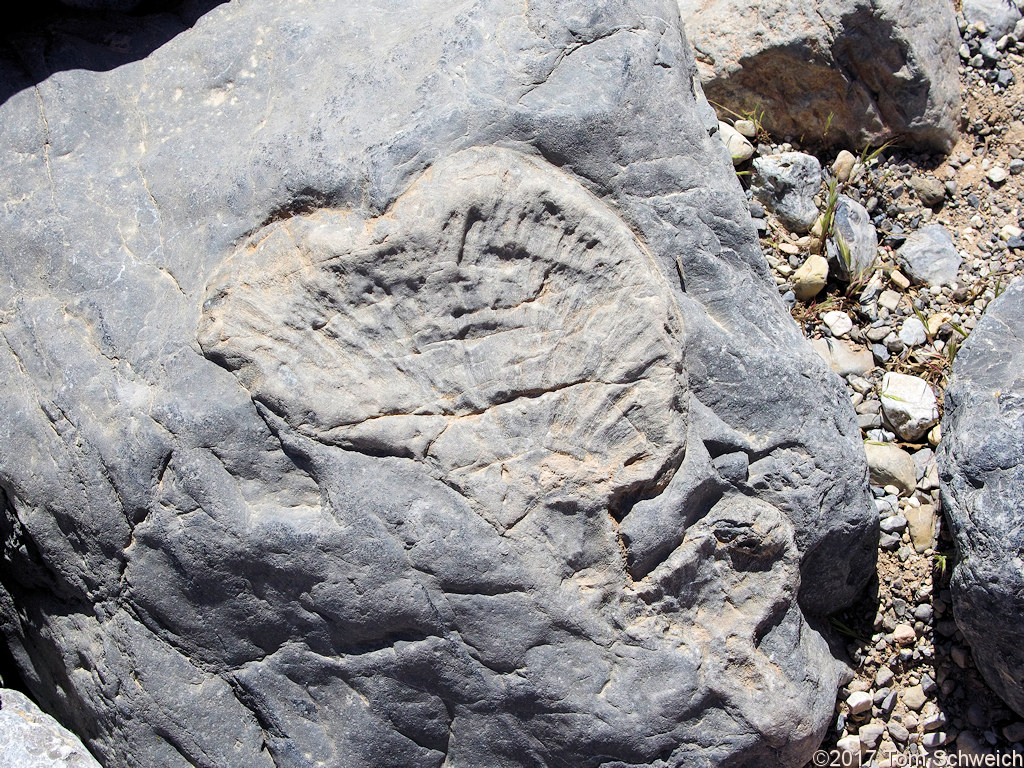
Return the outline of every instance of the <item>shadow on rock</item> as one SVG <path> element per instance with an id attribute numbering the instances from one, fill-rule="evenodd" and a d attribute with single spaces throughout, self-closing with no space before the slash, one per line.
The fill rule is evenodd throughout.
<path id="1" fill-rule="evenodd" d="M 22 90 L 35 86 L 56 72 L 74 69 L 105 71 L 142 59 L 177 35 L 193 26 L 197 20 L 225 0 L 158 0 L 62 3 L 55 0 L 45 0 L 25 7 L 5 24 L 6 29 L 0 38 L 0 105 Z"/>

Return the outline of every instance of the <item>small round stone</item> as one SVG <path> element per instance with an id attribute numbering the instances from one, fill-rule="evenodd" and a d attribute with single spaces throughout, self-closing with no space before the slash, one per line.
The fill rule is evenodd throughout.
<path id="1" fill-rule="evenodd" d="M 913 627 L 908 624 L 898 624 L 893 632 L 893 637 L 896 644 L 903 646 L 909 646 L 916 642 L 917 637 Z"/>

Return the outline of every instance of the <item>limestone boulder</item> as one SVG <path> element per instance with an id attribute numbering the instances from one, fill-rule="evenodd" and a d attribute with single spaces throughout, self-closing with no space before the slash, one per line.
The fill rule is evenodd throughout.
<path id="1" fill-rule="evenodd" d="M 957 49 L 960 43 L 953 5 L 946 0 L 773 0 L 753 3 L 749 0 L 678 0 L 681 14 L 696 54 L 700 78 L 709 99 L 734 112 L 757 114 L 764 127 L 775 135 L 857 148 L 898 136 L 921 147 L 949 150 L 956 141 L 960 104 Z"/>
<path id="2" fill-rule="evenodd" d="M 354 768 L 658 765 L 803 766 L 828 726 L 842 672 L 813 618 L 849 604 L 872 573 L 878 527 L 855 417 L 839 380 L 804 340 L 777 295 L 714 116 L 695 83 L 695 66 L 671 0 L 535 2 L 365 4 L 255 0 L 217 5 L 195 18 L 146 10 L 101 18 L 143 36 L 157 26 L 166 42 L 113 67 L 95 39 L 39 29 L 4 66 L 6 83 L 25 83 L 0 105 L 0 185 L 8 203 L 0 213 L 0 547 L 0 626 L 29 688 L 111 768 L 334 765 Z M 51 32 L 60 46 L 37 46 Z"/>
<path id="3" fill-rule="evenodd" d="M 946 394 L 941 444 L 937 453 L 944 511 L 957 541 L 958 559 L 952 576 L 953 605 L 956 622 L 970 644 L 976 664 L 988 683 L 1018 714 L 1024 715 L 1024 626 L 1024 573 L 1021 569 L 1021 554 L 1024 549 L 1024 356 L 1024 281 L 1017 279 L 989 307 L 957 355 L 951 382 Z"/>

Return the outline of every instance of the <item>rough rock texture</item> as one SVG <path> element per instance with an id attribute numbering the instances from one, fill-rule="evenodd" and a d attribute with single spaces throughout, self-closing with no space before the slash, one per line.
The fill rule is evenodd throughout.
<path id="1" fill-rule="evenodd" d="M 946 228 L 938 224 L 929 224 L 911 234 L 897 252 L 897 259 L 907 274 L 914 282 L 934 287 L 951 284 L 957 280 L 958 273 L 963 260 L 953 243 L 952 236 Z"/>
<path id="2" fill-rule="evenodd" d="M 881 409 L 887 423 L 901 439 L 911 442 L 917 441 L 931 429 L 939 420 L 937 400 L 930 384 L 920 377 L 893 372 L 887 372 L 883 377 L 880 393 Z"/>
<path id="3" fill-rule="evenodd" d="M 1017 279 L 990 306 L 957 355 L 952 382 L 946 392 L 943 437 L 938 454 L 944 508 L 956 538 L 959 556 L 952 580 L 954 611 L 957 623 L 970 644 L 975 661 L 989 685 L 1019 714 L 1024 715 L 1024 628 L 1019 617 L 1024 616 L 1024 572 L 1021 567 L 1021 554 L 1024 549 L 1024 338 L 1024 280 Z"/>
<path id="4" fill-rule="evenodd" d="M 826 243 L 830 266 L 846 279 L 859 279 L 872 270 L 877 258 L 878 243 L 876 230 L 868 212 L 863 205 L 845 195 L 839 195 L 834 213 L 835 236 L 828 239 Z M 836 241 L 837 237 L 841 237 L 845 248 L 845 253 Z"/>
<path id="5" fill-rule="evenodd" d="M 917 480 L 914 461 L 911 455 L 894 443 L 882 443 L 866 441 L 864 445 L 868 463 L 871 484 L 882 487 L 892 485 L 898 488 L 903 495 L 911 495 L 915 489 Z"/>
<path id="6" fill-rule="evenodd" d="M 101 768 L 96 761 L 84 747 L 78 738 L 45 713 L 23 694 L 15 690 L 0 688 L 0 765 L 10 768 Z"/>
<path id="7" fill-rule="evenodd" d="M 963 0 L 962 7 L 965 18 L 969 24 L 984 24 L 989 35 L 993 40 L 997 40 L 1004 35 L 1012 33 L 1017 21 L 1021 19 L 1021 2 L 1017 0 Z"/>
<path id="8" fill-rule="evenodd" d="M 877 526 L 853 413 L 837 379 L 801 337 L 776 294 L 712 112 L 694 87 L 694 66 L 670 2 L 561 2 L 389 5 L 265 0 L 221 5 L 142 59 L 111 66 L 110 49 L 62 35 L 60 48 L 24 43 L 25 86 L 0 106 L 4 207 L 0 229 L 0 418 L 3 557 L 0 621 L 30 688 L 111 766 L 626 766 L 800 766 L 809 756 L 831 716 L 840 668 L 806 617 L 847 604 L 871 573 Z M 169 28 L 176 17 L 122 19 Z"/>
<path id="9" fill-rule="evenodd" d="M 813 198 L 819 190 L 821 182 L 821 165 L 814 156 L 798 152 L 787 152 L 777 155 L 762 156 L 754 159 L 751 187 L 754 197 L 775 213 L 787 228 L 795 232 L 804 233 L 810 230 L 820 214 Z"/>
<path id="10" fill-rule="evenodd" d="M 960 102 L 957 51 L 960 41 L 952 4 L 946 0 L 773 0 L 753 3 L 749 0 L 679 0 L 680 10 L 696 52 L 701 81 L 709 99 L 739 113 L 757 111 L 764 126 L 775 135 L 861 147 L 898 135 L 921 146 L 949 150 L 956 141 Z"/>

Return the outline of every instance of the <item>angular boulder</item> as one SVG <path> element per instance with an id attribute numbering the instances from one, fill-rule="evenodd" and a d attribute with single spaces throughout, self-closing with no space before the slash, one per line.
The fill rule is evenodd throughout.
<path id="1" fill-rule="evenodd" d="M 765 3 L 748 0 L 679 0 L 680 12 L 696 54 L 700 78 L 708 98 L 735 113 L 754 113 L 773 135 L 829 144 L 838 143 L 858 148 L 899 136 L 918 146 L 948 151 L 956 141 L 960 102 L 957 51 L 960 41 L 952 4 L 945 0 L 771 0 Z"/>
<path id="2" fill-rule="evenodd" d="M 4 79 L 27 84 L 0 106 L 5 207 L 0 228 L 0 435 L 0 540 L 8 567 L 0 573 L 0 622 L 26 682 L 42 703 L 81 735 L 106 767 L 632 765 L 802 766 L 831 718 L 841 668 L 810 618 L 848 604 L 872 573 L 877 529 L 855 417 L 839 381 L 803 339 L 778 297 L 712 112 L 694 85 L 695 67 L 670 2 L 554 2 L 410 3 L 400 12 L 348 3 L 257 0 L 219 5 L 182 30 L 181 15 L 104 13 L 101 23 L 142 36 L 156 26 L 167 40 L 137 61 L 61 29 L 60 60 L 32 59 L 45 28 L 19 44 L 30 67 Z"/>
<path id="3" fill-rule="evenodd" d="M 956 621 L 972 649 L 977 666 L 993 690 L 1020 715 L 1024 716 L 1024 592 L 1024 573 L 1021 568 L 1021 554 L 1024 549 L 1024 327 L 1024 280 L 1017 279 L 991 304 L 957 355 L 950 385 L 946 392 L 941 444 L 937 453 L 944 511 L 957 541 L 958 559 L 952 578 L 953 605 Z"/>

